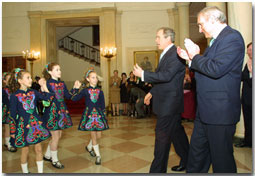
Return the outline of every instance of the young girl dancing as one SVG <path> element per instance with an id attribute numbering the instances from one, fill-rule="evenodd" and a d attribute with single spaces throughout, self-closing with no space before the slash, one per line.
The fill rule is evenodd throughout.
<path id="1" fill-rule="evenodd" d="M 89 70 L 86 75 L 85 77 L 89 83 L 89 87 L 84 89 L 80 92 L 78 93 L 81 83 L 77 82 L 75 83 L 75 87 L 78 88 L 73 90 L 75 94 L 74 95 L 72 99 L 73 101 L 77 101 L 84 97 L 85 97 L 85 109 L 84 111 L 78 127 L 78 130 L 85 131 L 91 131 L 91 139 L 89 143 L 85 148 L 89 152 L 91 156 L 95 157 L 96 155 L 96 159 L 95 164 L 100 165 L 101 163 L 101 158 L 99 150 L 98 139 L 101 138 L 101 131 L 105 130 L 109 128 L 106 118 L 105 106 L 103 90 L 102 92 L 97 86 L 98 81 L 96 72 L 92 70 Z"/>
<path id="2" fill-rule="evenodd" d="M 57 155 L 58 144 L 62 134 L 62 130 L 70 127 L 73 125 L 71 119 L 69 112 L 66 105 L 64 101 L 64 97 L 70 100 L 72 96 L 67 89 L 65 83 L 62 81 L 60 81 L 61 76 L 61 72 L 60 67 L 57 63 L 50 63 L 48 64 L 47 64 L 43 72 L 44 77 L 47 81 L 47 87 L 49 91 L 55 94 L 55 96 L 51 103 L 49 107 L 45 108 L 45 113 L 44 111 L 43 119 L 45 120 L 46 126 L 50 132 L 52 136 L 52 138 L 48 145 L 46 152 L 43 158 L 44 160 L 52 162 L 52 165 L 56 168 L 60 169 L 64 168 L 64 165 L 60 163 L 60 162 Z"/>
<path id="3" fill-rule="evenodd" d="M 3 78 L 2 87 L 3 85 L 2 92 L 2 124 L 4 124 L 4 128 L 5 142 L 4 146 L 8 149 L 8 151 L 12 152 L 16 152 L 18 148 L 11 146 L 10 141 L 10 129 L 9 125 L 10 107 L 10 95 L 9 83 L 8 83 L 11 76 L 11 73 L 9 72 L 4 72 L 2 78 Z"/>
<path id="4" fill-rule="evenodd" d="M 12 73 L 10 80 L 10 89 L 11 93 L 10 102 L 10 121 L 11 131 L 10 129 L 11 137 L 11 143 L 13 146 L 21 148 L 21 166 L 23 173 L 28 173 L 28 167 L 27 163 L 29 151 L 29 145 L 35 145 L 36 161 L 38 169 L 38 173 L 43 173 L 43 159 L 42 148 L 40 143 L 50 137 L 50 135 L 37 111 L 36 107 L 38 99 L 45 100 L 49 100 L 51 96 L 55 96 L 53 94 L 47 93 L 44 96 L 35 90 L 28 88 L 31 87 L 32 81 L 30 73 L 20 68 L 16 68 Z M 40 83 L 43 91 L 48 92 L 46 85 L 46 81 L 41 80 Z"/>

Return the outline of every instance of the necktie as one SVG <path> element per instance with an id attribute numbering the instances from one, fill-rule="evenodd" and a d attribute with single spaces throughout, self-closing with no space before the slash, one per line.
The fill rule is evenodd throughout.
<path id="1" fill-rule="evenodd" d="M 211 47 L 215 40 L 213 37 L 210 41 L 209 46 L 210 47 Z"/>

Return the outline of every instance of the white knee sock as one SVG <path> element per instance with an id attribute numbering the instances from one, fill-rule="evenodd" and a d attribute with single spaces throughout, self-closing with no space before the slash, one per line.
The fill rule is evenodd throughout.
<path id="1" fill-rule="evenodd" d="M 45 153 L 45 157 L 50 158 L 51 156 L 50 144 L 49 143 L 47 149 Z"/>
<path id="2" fill-rule="evenodd" d="M 28 163 L 24 163 L 26 164 L 21 164 L 22 172 L 24 173 L 28 173 Z"/>
<path id="3" fill-rule="evenodd" d="M 58 160 L 57 151 L 58 153 L 57 149 L 56 151 L 51 151 L 52 162 L 57 162 Z"/>
<path id="4" fill-rule="evenodd" d="M 5 143 L 9 149 L 11 146 L 10 141 L 10 137 L 5 137 Z"/>
<path id="5" fill-rule="evenodd" d="M 41 161 L 36 161 L 38 170 L 38 173 L 43 173 L 43 160 Z"/>
<path id="6" fill-rule="evenodd" d="M 98 143 L 97 145 L 93 145 L 93 148 L 95 152 L 96 156 L 100 156 L 99 147 Z"/>
<path id="7" fill-rule="evenodd" d="M 89 145 L 88 143 L 87 147 L 90 152 L 92 149 L 92 140 L 90 140 Z"/>

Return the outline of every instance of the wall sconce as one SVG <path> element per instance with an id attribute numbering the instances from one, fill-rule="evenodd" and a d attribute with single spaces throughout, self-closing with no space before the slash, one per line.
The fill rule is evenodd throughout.
<path id="1" fill-rule="evenodd" d="M 23 55 L 23 58 L 29 61 L 30 61 L 31 75 L 32 79 L 33 77 L 33 63 L 34 61 L 39 59 L 40 57 L 40 52 L 35 52 L 34 50 L 31 52 L 27 50 L 28 51 L 22 51 Z"/>
<path id="2" fill-rule="evenodd" d="M 102 56 L 106 58 L 110 59 L 115 56 L 116 56 L 116 50 L 118 50 L 114 47 L 110 47 L 112 48 L 104 47 L 106 48 L 101 48 L 100 50 L 101 56 Z"/>

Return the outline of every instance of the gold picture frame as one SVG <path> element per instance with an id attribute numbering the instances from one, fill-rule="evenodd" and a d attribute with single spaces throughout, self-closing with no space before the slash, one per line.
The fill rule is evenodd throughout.
<path id="1" fill-rule="evenodd" d="M 156 69 L 158 64 L 159 58 L 159 54 L 157 50 L 151 50 L 149 51 L 134 51 L 134 64 L 136 64 L 137 63 L 143 70 L 150 71 L 154 72 Z"/>

